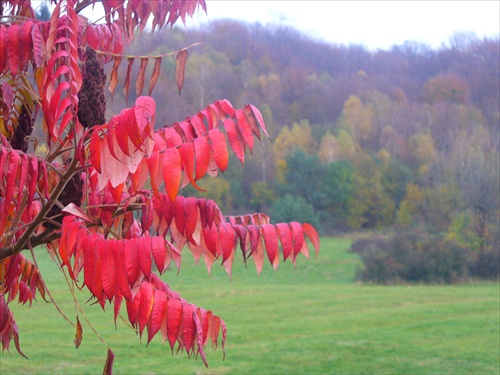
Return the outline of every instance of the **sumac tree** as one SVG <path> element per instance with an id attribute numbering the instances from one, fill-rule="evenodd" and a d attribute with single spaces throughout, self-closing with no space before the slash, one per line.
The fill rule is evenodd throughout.
<path id="1" fill-rule="evenodd" d="M 189 303 L 172 290 L 160 276 L 172 265 L 180 266 L 182 248 L 188 248 L 196 259 L 203 259 L 208 269 L 218 260 L 230 274 L 237 248 L 241 249 L 244 261 L 252 259 L 260 272 L 266 257 L 275 269 L 281 259 L 294 261 L 299 254 L 308 255 L 307 236 L 318 252 L 319 238 L 311 224 L 297 222 L 271 224 L 268 216 L 261 214 L 225 217 L 213 200 L 181 196 L 179 190 L 188 185 L 198 188 L 197 181 L 206 176 L 215 177 L 227 168 L 230 148 L 243 165 L 247 149 L 253 151 L 255 139 L 267 133 L 260 111 L 250 104 L 235 110 L 228 100 L 218 100 L 178 123 L 155 127 L 155 103 L 149 96 L 141 96 L 145 84 L 148 62 L 153 65 L 148 87 L 150 94 L 160 74 L 162 56 L 126 56 L 123 49 L 151 21 L 153 30 L 185 20 L 200 7 L 206 10 L 204 0 L 163 0 L 159 1 L 89 0 L 51 0 L 53 8 L 49 21 L 36 20 L 30 0 L 8 0 L 0 2 L 0 340 L 3 351 L 13 342 L 21 356 L 19 330 L 9 305 L 16 301 L 25 304 L 37 298 L 50 299 L 41 273 L 36 265 L 36 257 L 51 255 L 74 286 L 90 291 L 91 300 L 103 306 L 112 304 L 115 318 L 124 310 L 133 328 L 141 335 L 146 334 L 148 343 L 157 333 L 171 346 L 201 357 L 206 364 L 204 348 L 207 343 L 224 343 L 226 336 L 224 321 L 213 313 Z M 135 104 L 106 120 L 105 85 L 113 93 L 121 80 L 126 97 L 134 78 L 137 97 Z M 106 15 L 103 24 L 91 23 L 79 14 L 87 6 L 102 6 Z M 176 53 L 176 80 L 179 93 L 183 86 L 187 49 Z M 111 373 L 114 353 L 109 349 L 104 372 Z M 77 317 L 75 344 L 80 346 L 82 327 Z M 127 66 L 125 80 L 117 74 L 121 63 Z M 106 63 L 110 65 L 109 85 L 101 65 Z M 137 78 L 131 75 L 134 62 L 140 64 Z"/>

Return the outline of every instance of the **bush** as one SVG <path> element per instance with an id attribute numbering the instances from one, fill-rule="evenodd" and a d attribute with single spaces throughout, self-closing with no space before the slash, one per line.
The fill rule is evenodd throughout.
<path id="1" fill-rule="evenodd" d="M 302 223 L 306 222 L 319 229 L 320 227 L 318 216 L 315 212 L 313 206 L 300 196 L 297 197 L 287 194 L 285 196 L 276 200 L 272 205 L 270 211 L 270 215 L 274 223 L 297 221 Z"/>
<path id="2" fill-rule="evenodd" d="M 471 252 L 461 247 L 455 243 L 440 236 L 414 232 L 398 234 L 391 238 L 387 239 L 374 238 L 355 241 L 351 247 L 351 251 L 359 254 L 364 266 L 357 271 L 357 279 L 365 282 L 386 283 L 391 283 L 403 281 L 408 282 L 443 283 L 454 283 L 465 279 L 468 275 L 468 271 L 472 263 Z"/>

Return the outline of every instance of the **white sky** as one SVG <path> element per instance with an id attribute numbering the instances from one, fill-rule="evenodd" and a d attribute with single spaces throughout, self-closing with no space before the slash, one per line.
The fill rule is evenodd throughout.
<path id="1" fill-rule="evenodd" d="M 195 26 L 211 20 L 222 18 L 231 18 L 243 20 L 251 23 L 258 22 L 263 24 L 272 23 L 282 23 L 300 30 L 315 38 L 340 44 L 360 44 L 370 49 L 387 49 L 396 44 L 400 44 L 408 40 L 424 43 L 434 48 L 441 47 L 455 31 L 471 31 L 476 33 L 479 38 L 492 37 L 500 33 L 500 0 L 475 1 L 432 1 L 428 0 L 408 1 L 383 1 L 297 0 L 293 1 L 285 0 L 272 1 L 258 0 L 206 0 L 208 17 L 202 12 L 196 13 L 193 19 L 187 19 L 187 27 Z"/>

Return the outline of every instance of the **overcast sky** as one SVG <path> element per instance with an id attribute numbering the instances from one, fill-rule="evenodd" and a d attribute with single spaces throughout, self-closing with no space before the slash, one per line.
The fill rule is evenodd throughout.
<path id="1" fill-rule="evenodd" d="M 476 33 L 478 37 L 493 37 L 500 33 L 500 0 L 478 1 L 427 1 L 423 0 L 413 1 L 351 1 L 329 0 L 316 1 L 310 0 L 280 0 L 276 1 L 254 0 L 206 0 L 208 17 L 202 12 L 195 15 L 194 20 L 188 19 L 188 27 L 198 25 L 208 21 L 223 18 L 233 18 L 253 22 L 282 24 L 299 29 L 312 37 L 339 44 L 360 44 L 370 49 L 387 49 L 396 44 L 400 44 L 408 40 L 419 42 L 438 48 L 456 31 L 471 31 Z"/>

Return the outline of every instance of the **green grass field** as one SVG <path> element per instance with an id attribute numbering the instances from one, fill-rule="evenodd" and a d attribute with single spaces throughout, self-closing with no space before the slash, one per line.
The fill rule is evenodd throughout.
<path id="1" fill-rule="evenodd" d="M 500 290 L 498 283 L 479 283 L 451 286 L 406 285 L 396 286 L 363 285 L 354 282 L 354 273 L 359 261 L 356 256 L 347 252 L 350 240 L 323 238 L 320 257 L 308 260 L 301 258 L 296 267 L 286 261 L 275 272 L 268 263 L 258 277 L 252 263 L 247 269 L 235 259 L 232 281 L 221 267 L 214 266 L 210 277 L 203 263 L 194 268 L 192 258 L 186 251 L 180 274 L 168 273 L 165 277 L 171 287 L 192 303 L 213 311 L 226 321 L 228 332 L 226 359 L 222 362 L 222 351 L 207 349 L 209 368 L 199 359 L 188 359 L 185 353 L 172 356 L 169 346 L 162 346 L 159 336 L 146 348 L 133 331 L 120 321 L 115 331 L 111 309 L 104 314 L 99 306 L 86 306 L 84 310 L 94 326 L 116 354 L 114 372 L 124 374 L 286 374 L 500 374 Z M 50 303 L 38 302 L 29 308 L 12 304 L 20 331 L 21 346 L 29 361 L 19 356 L 12 343 L 11 351 L 0 355 L 0 374 L 20 373 L 73 374 L 102 373 L 107 350 L 83 321 L 84 332 L 82 345 L 76 350 L 73 342 L 75 331 L 58 313 Z M 68 296 L 59 271 L 40 253 L 38 260 L 43 268 L 46 281 L 63 311 L 74 321 L 75 311 L 72 299 Z M 80 293 L 83 303 L 88 294 Z"/>

